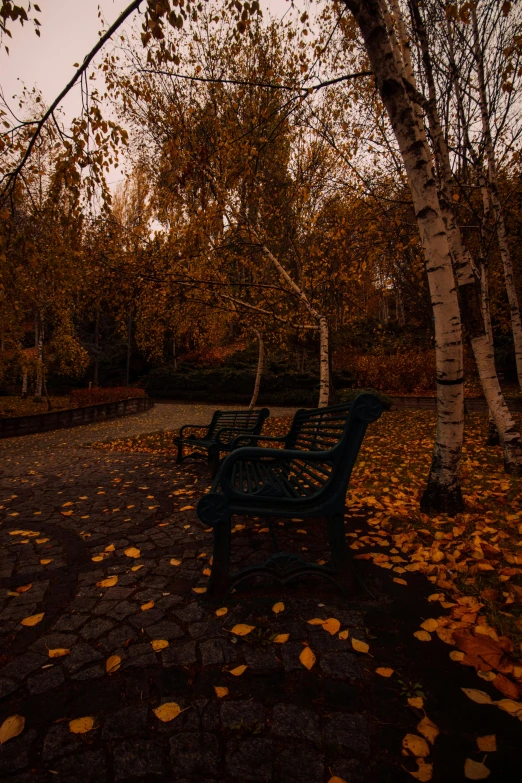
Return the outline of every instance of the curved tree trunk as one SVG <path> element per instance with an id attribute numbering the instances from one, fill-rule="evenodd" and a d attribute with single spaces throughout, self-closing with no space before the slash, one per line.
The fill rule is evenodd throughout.
<path id="1" fill-rule="evenodd" d="M 329 332 L 326 316 L 319 316 L 319 323 L 320 353 L 320 383 L 318 407 L 324 407 L 328 406 L 330 391 L 329 350 Z"/>
<path id="2" fill-rule="evenodd" d="M 388 30 L 385 19 L 387 12 L 384 0 L 345 0 L 360 28 L 379 92 L 386 109 L 399 146 L 408 177 L 415 212 L 425 257 L 426 270 L 434 316 L 437 381 L 437 431 L 428 483 L 421 502 L 422 509 L 452 513 L 461 511 L 464 507 L 459 478 L 464 422 L 463 368 L 462 333 L 459 305 L 451 260 L 447 234 L 439 202 L 431 152 L 426 141 L 424 128 L 406 87 L 406 73 L 399 45 L 393 33 Z"/>
<path id="3" fill-rule="evenodd" d="M 249 406 L 250 409 L 254 408 L 257 402 L 264 366 L 264 344 L 263 337 L 260 331 L 255 330 L 258 340 L 259 348 L 257 369 L 253 393 Z"/>

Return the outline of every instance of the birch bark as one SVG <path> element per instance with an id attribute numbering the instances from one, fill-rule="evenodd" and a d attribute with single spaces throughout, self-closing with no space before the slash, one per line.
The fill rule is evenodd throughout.
<path id="1" fill-rule="evenodd" d="M 478 83 L 483 137 L 488 165 L 488 183 L 492 206 L 496 224 L 498 243 L 503 267 L 506 289 L 510 311 L 518 381 L 522 388 L 522 322 L 518 297 L 515 285 L 511 255 L 509 247 L 505 222 L 498 189 L 498 178 L 497 167 L 489 119 L 489 113 L 486 89 L 484 61 L 480 39 L 475 5 L 470 5 L 474 42 L 474 51 L 477 68 Z"/>
<path id="2" fill-rule="evenodd" d="M 522 444 L 518 430 L 508 408 L 499 383 L 494 360 L 493 342 L 486 328 L 484 310 L 481 305 L 479 273 L 469 251 L 464 245 L 455 214 L 453 177 L 449 154 L 438 111 L 436 90 L 431 58 L 425 26 L 416 0 L 412 0 L 411 6 L 417 35 L 420 43 L 425 74 L 428 87 L 428 100 L 426 106 L 439 178 L 439 199 L 448 237 L 449 246 L 461 299 L 461 311 L 475 359 L 485 397 L 487 401 L 491 419 L 497 429 L 503 450 L 505 467 L 508 472 L 522 473 Z"/>
<path id="3" fill-rule="evenodd" d="M 259 330 L 255 330 L 258 340 L 259 349 L 258 356 L 258 361 L 254 388 L 249 407 L 250 409 L 254 408 L 257 402 L 264 366 L 264 343 L 263 336 Z"/>
<path id="4" fill-rule="evenodd" d="M 442 216 L 434 173 L 432 156 L 425 138 L 425 132 L 416 108 L 408 93 L 406 70 L 397 40 L 386 24 L 386 6 L 384 0 L 345 0 L 361 31 L 379 92 L 387 112 L 402 155 L 408 178 L 425 258 L 425 264 L 434 316 L 437 378 L 437 431 L 428 483 L 420 505 L 426 510 L 457 512 L 463 509 L 459 473 L 463 436 L 464 414 L 462 332 L 459 307 L 446 228 Z"/>

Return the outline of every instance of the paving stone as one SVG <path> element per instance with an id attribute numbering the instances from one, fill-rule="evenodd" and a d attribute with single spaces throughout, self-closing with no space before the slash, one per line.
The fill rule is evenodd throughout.
<path id="1" fill-rule="evenodd" d="M 108 649 L 111 650 L 124 645 L 129 640 L 136 638 L 136 630 L 128 625 L 124 625 L 116 628 L 108 635 L 106 642 Z"/>
<path id="2" fill-rule="evenodd" d="M 228 742 L 226 754 L 226 766 L 228 774 L 243 781 L 258 781 L 262 783 L 270 783 L 273 779 L 273 744 L 271 740 L 260 738 Z"/>
<path id="3" fill-rule="evenodd" d="M 291 641 L 279 646 L 282 648 L 278 652 L 284 666 L 285 672 L 289 672 L 298 670 L 301 671 L 303 667 L 299 659 L 299 656 L 304 646 L 299 642 L 292 642 Z"/>
<path id="4" fill-rule="evenodd" d="M 102 634 L 106 633 L 114 627 L 113 623 L 103 618 L 97 618 L 86 624 L 81 631 L 81 635 L 88 640 L 99 638 Z"/>
<path id="5" fill-rule="evenodd" d="M 353 680 L 362 678 L 362 673 L 357 658 L 354 654 L 347 652 L 334 652 L 321 655 L 320 662 L 321 669 L 326 676 L 336 679 L 348 679 Z"/>
<path id="6" fill-rule="evenodd" d="M 169 742 L 172 767 L 177 775 L 185 775 L 192 776 L 196 774 L 205 775 L 217 775 L 219 760 L 219 746 L 217 738 L 213 733 L 187 732 L 171 738 Z"/>
<path id="7" fill-rule="evenodd" d="M 28 652 L 19 656 L 5 666 L 0 672 L 3 677 L 12 678 L 20 680 L 24 678 L 28 675 L 39 669 L 48 662 L 48 658 L 33 652 Z"/>
<path id="8" fill-rule="evenodd" d="M 174 613 L 181 621 L 188 624 L 200 621 L 204 616 L 204 612 L 197 602 L 192 602 L 182 609 L 177 609 Z"/>
<path id="9" fill-rule="evenodd" d="M 115 775 L 115 780 L 142 780 L 152 776 L 163 779 L 167 765 L 165 752 L 159 744 L 151 740 L 131 741 L 124 742 L 116 746 L 113 751 Z"/>
<path id="10" fill-rule="evenodd" d="M 320 746 L 321 740 L 319 721 L 317 714 L 307 709 L 302 708 L 292 704 L 279 703 L 273 708 L 272 725 L 272 731 L 275 736 L 288 737 L 306 740 Z"/>
<path id="11" fill-rule="evenodd" d="M 145 733 L 147 726 L 147 715 L 148 711 L 147 706 L 142 704 L 126 707 L 113 714 L 108 716 L 105 721 L 102 733 L 103 739 L 112 740 L 123 739 L 135 735 Z"/>
<path id="12" fill-rule="evenodd" d="M 127 601 L 122 601 L 105 609 L 102 613 L 114 620 L 120 621 L 125 619 L 132 615 L 136 612 L 136 606 Z"/>
<path id="13" fill-rule="evenodd" d="M 277 658 L 276 651 L 273 647 L 260 648 L 245 645 L 242 651 L 245 662 L 250 669 L 258 673 L 275 671 L 279 669 L 281 665 Z"/>
<path id="14" fill-rule="evenodd" d="M 203 666 L 219 665 L 231 662 L 237 660 L 237 654 L 233 646 L 225 640 L 219 638 L 217 639 L 210 639 L 199 643 L 199 649 Z"/>
<path id="15" fill-rule="evenodd" d="M 159 639 L 172 640 L 180 638 L 185 635 L 183 629 L 175 623 L 171 621 L 164 620 L 164 621 L 148 626 L 145 630 L 150 639 Z"/>
<path id="16" fill-rule="evenodd" d="M 99 664 L 94 665 L 82 670 L 77 672 L 71 676 L 71 680 L 77 680 L 81 681 L 85 680 L 94 679 L 106 676 L 106 674 L 104 666 Z"/>
<path id="17" fill-rule="evenodd" d="M 100 652 L 97 651 L 89 645 L 80 642 L 73 646 L 69 655 L 64 658 L 64 666 L 69 673 L 74 673 L 87 664 L 94 662 L 103 658 Z"/>
<path id="18" fill-rule="evenodd" d="M 196 642 L 190 642 L 186 643 L 173 645 L 165 649 L 162 653 L 163 667 L 180 666 L 187 666 L 196 662 Z"/>
<path id="19" fill-rule="evenodd" d="M 129 668 L 143 666 L 152 666 L 156 665 L 156 655 L 148 642 L 131 646 L 127 650 L 127 658 L 124 663 L 125 668 Z"/>
<path id="20" fill-rule="evenodd" d="M 161 609 L 154 607 L 149 610 L 141 611 L 139 607 L 135 607 L 134 615 L 128 617 L 127 621 L 137 629 L 145 628 L 164 619 L 164 613 Z"/>
<path id="21" fill-rule="evenodd" d="M 31 650 L 48 657 L 48 650 L 52 649 L 61 648 L 71 649 L 77 643 L 77 636 L 73 634 L 54 632 L 54 633 L 43 635 L 37 642 L 32 645 Z"/>
<path id="22" fill-rule="evenodd" d="M 6 742 L 0 746 L 0 775 L 8 774 L 22 769 L 29 764 L 29 748 L 31 743 L 36 737 L 36 731 L 30 730 Z"/>
<path id="23" fill-rule="evenodd" d="M 67 723 L 60 723 L 62 724 L 52 725 L 48 730 L 44 740 L 42 752 L 42 760 L 45 762 L 66 754 L 70 754 L 76 752 L 81 752 L 84 748 L 83 742 L 79 736 L 71 733 Z"/>
<path id="24" fill-rule="evenodd" d="M 189 627 L 189 633 L 192 638 L 197 639 L 213 636 L 220 633 L 223 624 L 221 618 L 216 618 L 218 619 L 209 620 L 202 622 L 192 623 Z"/>
<path id="25" fill-rule="evenodd" d="M 278 759 L 280 771 L 280 780 L 284 783 L 323 783 L 325 766 L 323 756 L 310 750 L 291 748 L 286 748 L 280 755 Z M 352 783 L 352 777 L 342 778 L 351 783 Z"/>
<path id="26" fill-rule="evenodd" d="M 91 617 L 87 614 L 68 614 L 63 616 L 54 624 L 53 629 L 54 631 L 63 632 L 70 632 L 75 631 L 87 621 Z"/>
<path id="27" fill-rule="evenodd" d="M 81 753 L 66 757 L 58 761 L 53 762 L 53 771 L 57 773 L 52 775 L 52 779 L 53 783 L 103 783 L 107 780 L 107 763 L 103 751 L 99 750 L 94 750 Z"/>
<path id="28" fill-rule="evenodd" d="M 361 763 L 358 759 L 354 758 L 355 759 L 339 759 L 332 763 L 331 768 L 332 774 L 351 783 L 364 783 L 373 778 L 372 774 L 366 764 Z"/>
<path id="29" fill-rule="evenodd" d="M 14 691 L 19 687 L 17 683 L 9 679 L 4 677 L 0 677 L 0 699 L 8 695 Z"/>
<path id="30" fill-rule="evenodd" d="M 29 693 L 34 694 L 42 693 L 53 688 L 59 687 L 65 680 L 64 673 L 62 667 L 58 665 L 55 665 L 50 668 L 45 670 L 40 674 L 30 677 L 27 682 L 27 686 Z"/>
<path id="31" fill-rule="evenodd" d="M 364 716 L 356 714 L 349 714 L 337 713 L 329 717 L 324 721 L 323 734 L 325 745 L 331 750 L 338 752 L 350 751 L 362 755 L 368 755 L 370 751 L 369 735 L 370 733 L 368 722 Z"/>
<path id="32" fill-rule="evenodd" d="M 237 730 L 247 728 L 251 730 L 259 730 L 265 727 L 265 711 L 263 705 L 254 701 L 246 700 L 238 701 L 232 700 L 226 702 L 221 705 L 220 715 L 222 724 L 225 728 Z"/>

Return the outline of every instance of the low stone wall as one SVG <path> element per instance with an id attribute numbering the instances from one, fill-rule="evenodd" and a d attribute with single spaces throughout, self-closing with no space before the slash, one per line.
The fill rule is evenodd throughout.
<path id="1" fill-rule="evenodd" d="M 143 397 L 127 399 L 115 402 L 104 403 L 76 408 L 65 409 L 17 417 L 0 418 L 0 438 L 12 437 L 38 433 L 93 423 L 100 420 L 106 420 L 142 412 L 151 409 L 155 403 L 152 399 Z"/>
<path id="2" fill-rule="evenodd" d="M 436 397 L 426 397 L 403 396 L 399 397 L 391 397 L 393 402 L 391 410 L 411 409 L 416 410 L 436 410 Z M 465 408 L 466 412 L 482 412 L 487 411 L 487 404 L 485 398 L 465 398 Z M 522 412 L 522 398 L 520 399 L 507 399 L 506 401 L 511 412 Z"/>

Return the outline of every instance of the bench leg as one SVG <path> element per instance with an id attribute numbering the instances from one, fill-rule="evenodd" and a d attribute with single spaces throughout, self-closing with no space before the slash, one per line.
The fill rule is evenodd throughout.
<path id="1" fill-rule="evenodd" d="M 219 467 L 220 462 L 219 455 L 219 449 L 217 448 L 210 447 L 208 451 L 208 462 L 211 467 L 211 478 L 215 478 Z"/>
<path id="2" fill-rule="evenodd" d="M 209 579 L 207 594 L 217 596 L 224 595 L 227 591 L 229 587 L 229 577 L 231 534 L 231 515 L 227 513 L 218 522 L 214 524 L 213 541 L 213 557 L 211 575 Z"/>
<path id="3" fill-rule="evenodd" d="M 184 461 L 183 460 L 182 454 L 183 448 L 182 444 L 178 444 L 177 448 L 178 448 L 176 460 L 176 464 L 180 464 Z"/>

